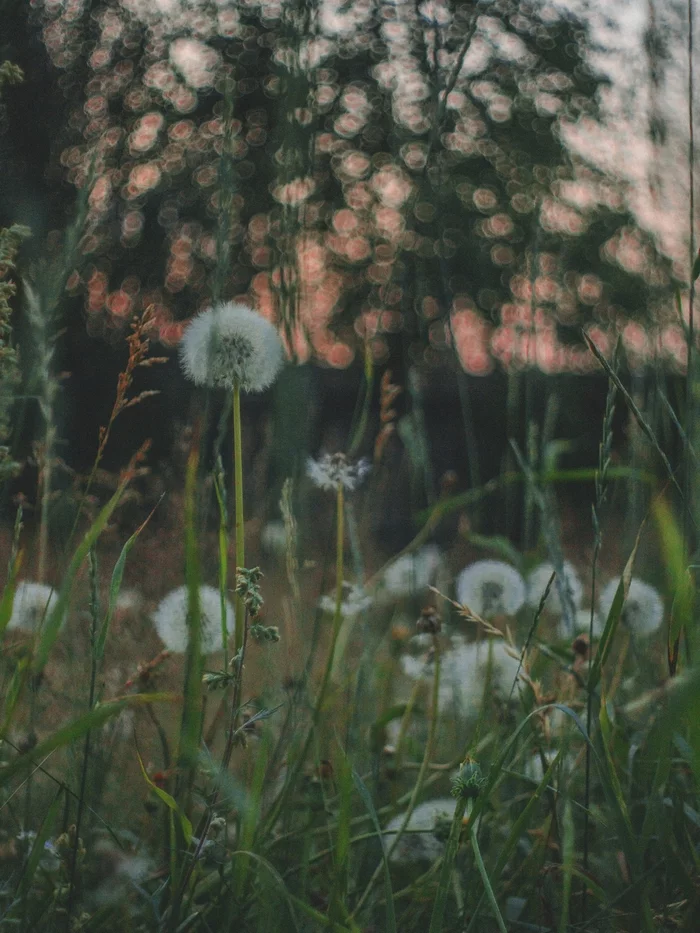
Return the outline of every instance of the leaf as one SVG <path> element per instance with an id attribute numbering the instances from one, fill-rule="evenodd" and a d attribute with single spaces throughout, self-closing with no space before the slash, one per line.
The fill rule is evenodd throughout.
<path id="1" fill-rule="evenodd" d="M 141 757 L 137 749 L 136 753 L 142 774 L 146 782 L 151 789 L 168 808 L 175 813 L 179 820 L 187 847 L 191 846 L 193 834 L 192 825 L 189 819 L 181 810 L 177 803 L 172 796 L 153 782 L 146 771 Z"/>
<path id="2" fill-rule="evenodd" d="M 81 737 L 88 731 L 102 726 L 110 719 L 129 707 L 157 702 L 173 702 L 177 698 L 169 694 L 155 693 L 153 694 L 137 694 L 101 704 L 56 731 L 34 747 L 31 752 L 19 756 L 7 765 L 0 769 L 0 787 L 18 773 L 36 766 L 36 762 L 41 760 L 54 750 L 67 745 Z"/>
<path id="3" fill-rule="evenodd" d="M 110 500 L 103 508 L 78 547 L 65 574 L 63 583 L 59 591 L 55 605 L 47 615 L 32 662 L 32 674 L 40 673 L 47 661 L 50 652 L 57 637 L 67 610 L 73 586 L 78 573 L 88 553 L 99 537 L 124 494 L 128 480 L 124 479 Z"/>
<path id="4" fill-rule="evenodd" d="M 397 933 L 396 920 L 390 871 L 386 851 L 385 842 L 374 805 L 368 790 L 357 771 L 353 767 L 352 777 L 355 787 L 366 808 L 378 837 L 380 843 L 385 873 L 385 883 L 386 915 L 385 928 L 388 933 Z"/>
<path id="5" fill-rule="evenodd" d="M 110 584 L 108 608 L 97 638 L 95 653 L 96 660 L 102 659 L 109 630 L 116 606 L 123 578 L 127 558 L 138 537 L 150 520 L 163 497 L 162 495 L 159 501 L 143 523 L 137 529 L 126 542 L 115 565 Z"/>
<path id="6" fill-rule="evenodd" d="M 644 525 L 644 521 L 639 529 L 635 543 L 622 575 L 613 600 L 600 641 L 598 650 L 591 666 L 588 684 L 588 691 L 594 690 L 601 678 L 603 666 L 610 652 L 625 601 L 629 592 L 633 568 Z"/>

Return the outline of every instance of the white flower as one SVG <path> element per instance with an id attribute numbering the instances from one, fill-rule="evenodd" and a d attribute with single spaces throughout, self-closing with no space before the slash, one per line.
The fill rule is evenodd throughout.
<path id="1" fill-rule="evenodd" d="M 466 716 L 477 715 L 481 707 L 488 677 L 490 691 L 504 700 L 517 700 L 518 692 L 515 682 L 522 668 L 518 659 L 500 638 L 468 643 L 461 635 L 451 638 L 451 647 L 442 654 L 441 663 L 439 701 L 442 706 L 456 705 L 459 711 Z M 430 668 L 426 669 L 425 659 L 405 654 L 401 659 L 403 673 L 413 680 L 425 675 L 428 680 L 432 679 Z"/>
<path id="2" fill-rule="evenodd" d="M 590 630 L 591 610 L 587 608 L 577 610 L 574 619 L 574 634 L 581 633 L 588 634 Z M 593 636 L 598 637 L 602 634 L 603 628 L 599 614 L 596 612 L 593 613 Z M 571 637 L 572 633 L 566 625 L 564 620 L 562 619 L 559 626 L 559 635 L 561 639 Z"/>
<path id="3" fill-rule="evenodd" d="M 403 555 L 393 562 L 385 571 L 383 577 L 383 588 L 385 593 L 393 597 L 410 596 L 424 589 L 435 582 L 437 575 L 443 564 L 441 553 L 437 545 L 426 545 L 415 553 Z"/>
<path id="4" fill-rule="evenodd" d="M 566 560 L 563 564 L 563 574 L 557 574 L 545 604 L 545 610 L 555 615 L 563 614 L 562 593 L 562 588 L 567 588 L 571 604 L 575 610 L 580 607 L 583 596 L 583 587 L 574 566 Z M 538 608 L 548 582 L 555 569 L 553 564 L 548 561 L 537 566 L 527 576 L 527 604 L 534 609 Z"/>
<path id="5" fill-rule="evenodd" d="M 372 599 L 366 593 L 361 585 L 351 584 L 347 582 L 343 582 L 343 589 L 345 593 L 345 597 L 341 603 L 340 610 L 342 618 L 353 618 L 361 613 L 372 605 Z M 336 599 L 335 595 L 322 596 L 319 602 L 319 607 L 325 612 L 331 614 L 335 614 L 336 604 Z"/>
<path id="6" fill-rule="evenodd" d="M 370 462 L 364 458 L 354 463 L 349 462 L 345 455 L 341 453 L 323 455 L 319 460 L 307 459 L 307 475 L 318 488 L 335 491 L 341 486 L 348 491 L 354 491 L 370 470 Z"/>
<path id="7" fill-rule="evenodd" d="M 236 303 L 226 303 L 211 308 L 195 316 L 185 331 L 180 344 L 181 365 L 186 375 L 197 385 L 232 389 L 237 379 L 243 392 L 260 392 L 272 385 L 282 365 L 283 357 L 282 343 L 274 325 L 247 306 Z"/>
<path id="8" fill-rule="evenodd" d="M 630 585 L 629 592 L 623 607 L 620 621 L 634 633 L 640 635 L 647 635 L 657 630 L 663 621 L 664 613 L 664 604 L 657 590 L 648 584 L 636 579 L 632 579 Z M 608 583 L 600 594 L 599 607 L 603 620 L 607 620 L 620 580 L 619 576 Z"/>
<path id="9" fill-rule="evenodd" d="M 494 560 L 481 560 L 467 567 L 459 574 L 456 583 L 457 601 L 485 619 L 498 615 L 515 615 L 525 602 L 526 594 L 525 584 L 519 572 L 509 564 Z"/>
<path id="10" fill-rule="evenodd" d="M 23 581 L 16 586 L 12 612 L 7 628 L 20 630 L 31 633 L 36 632 L 39 627 L 48 617 L 55 607 L 58 598 L 54 588 L 43 584 Z"/>
<path id="11" fill-rule="evenodd" d="M 160 603 L 152 618 L 159 636 L 169 651 L 176 653 L 183 653 L 187 650 L 188 634 L 187 618 L 188 612 L 188 586 L 181 586 L 168 594 Z M 199 588 L 201 635 L 201 650 L 205 655 L 222 649 L 221 607 L 219 590 L 205 584 Z M 226 628 L 229 633 L 233 632 L 235 618 L 233 608 L 226 599 Z"/>
<path id="12" fill-rule="evenodd" d="M 438 798 L 421 803 L 413 810 L 406 828 L 391 856 L 390 861 L 404 864 L 419 861 L 435 862 L 443 853 L 457 801 L 453 798 Z M 391 847 L 398 830 L 404 822 L 405 813 L 394 818 L 387 824 L 384 833 L 387 848 Z"/>
<path id="13" fill-rule="evenodd" d="M 284 522 L 277 520 L 267 523 L 263 528 L 261 534 L 261 544 L 266 553 L 275 556 L 281 557 L 286 554 L 287 544 L 287 534 Z"/>

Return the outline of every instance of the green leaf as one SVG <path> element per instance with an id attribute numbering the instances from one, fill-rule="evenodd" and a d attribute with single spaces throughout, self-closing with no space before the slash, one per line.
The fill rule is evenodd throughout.
<path id="1" fill-rule="evenodd" d="M 151 780 L 146 771 L 141 757 L 137 749 L 137 757 L 143 777 L 151 789 L 159 798 L 179 819 L 185 841 L 187 846 L 191 845 L 193 834 L 192 825 L 189 819 L 181 810 L 174 798 L 163 789 L 159 787 Z"/>
<path id="2" fill-rule="evenodd" d="M 20 755 L 6 766 L 0 768 L 0 787 L 11 778 L 25 770 L 36 767 L 36 764 L 56 749 L 66 746 L 83 736 L 87 731 L 101 727 L 110 719 L 129 707 L 157 702 L 174 702 L 177 698 L 171 694 L 156 693 L 152 694 L 137 694 L 103 703 L 57 730 L 35 746 L 30 753 Z"/>
<path id="3" fill-rule="evenodd" d="M 366 808 L 378 837 L 380 843 L 385 873 L 385 887 L 386 913 L 385 928 L 388 933 L 396 933 L 397 928 L 390 871 L 386 851 L 385 843 L 375 808 L 369 792 L 361 777 L 353 767 L 352 777 L 355 787 Z"/>
<path id="4" fill-rule="evenodd" d="M 97 638 L 95 650 L 95 660 L 102 660 L 109 630 L 116 606 L 123 578 L 127 558 L 137 539 L 150 520 L 162 498 L 144 521 L 131 536 L 124 545 L 113 571 L 110 586 L 108 608 Z"/>

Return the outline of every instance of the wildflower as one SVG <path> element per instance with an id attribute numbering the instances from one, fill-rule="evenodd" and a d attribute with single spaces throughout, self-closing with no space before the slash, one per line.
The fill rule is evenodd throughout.
<path id="1" fill-rule="evenodd" d="M 22 581 L 17 585 L 14 598 L 12 613 L 7 628 L 20 630 L 30 633 L 36 632 L 42 622 L 55 608 L 58 598 L 53 588 L 44 584 Z"/>
<path id="2" fill-rule="evenodd" d="M 284 557 L 287 549 L 287 533 L 285 525 L 282 521 L 270 521 L 262 529 L 260 541 L 262 547 L 266 554 L 278 557 Z"/>
<path id="3" fill-rule="evenodd" d="M 562 588 L 568 590 L 570 602 L 574 609 L 580 608 L 583 595 L 583 588 L 574 566 L 566 560 L 563 564 L 563 574 L 558 574 L 550 591 L 544 609 L 555 615 L 563 614 L 562 595 Z M 552 563 L 546 562 L 537 566 L 527 576 L 527 606 L 537 609 L 551 576 L 555 569 Z"/>
<path id="4" fill-rule="evenodd" d="M 195 316 L 184 332 L 180 346 L 181 364 L 186 375 L 197 385 L 232 389 L 237 380 L 244 392 L 260 392 L 272 385 L 282 365 L 283 351 L 281 340 L 273 324 L 245 305 L 236 303 L 224 303 L 209 309 Z"/>
<path id="5" fill-rule="evenodd" d="M 456 800 L 449 798 L 437 798 L 418 805 L 411 814 L 407 826 L 390 858 L 391 862 L 407 864 L 418 861 L 435 862 L 442 855 L 456 806 Z M 391 820 L 387 825 L 384 831 L 387 846 L 391 846 L 398 830 L 404 822 L 405 814 L 401 814 Z"/>
<path id="6" fill-rule="evenodd" d="M 441 705 L 455 704 L 464 715 L 476 714 L 481 707 L 487 682 L 492 693 L 504 699 L 517 698 L 517 692 L 513 687 L 521 669 L 520 661 L 500 639 L 469 643 L 463 638 L 459 636 L 451 638 L 451 647 L 442 654 L 439 699 Z M 401 667 L 407 677 L 414 679 L 427 674 L 431 677 L 424 658 L 405 654 L 401 659 Z"/>
<path id="7" fill-rule="evenodd" d="M 481 560 L 467 567 L 459 575 L 456 583 L 457 601 L 484 619 L 499 615 L 513 616 L 524 604 L 526 596 L 525 583 L 517 570 L 504 562 L 492 560 Z"/>
<path id="8" fill-rule="evenodd" d="M 439 548 L 435 545 L 427 545 L 414 553 L 401 556 L 388 567 L 383 576 L 383 585 L 384 593 L 393 597 L 411 596 L 434 582 L 443 564 L 442 558 Z"/>
<path id="9" fill-rule="evenodd" d="M 628 595 L 623 607 L 620 621 L 634 633 L 640 635 L 647 635 L 657 630 L 663 621 L 664 611 L 664 604 L 657 590 L 650 585 L 640 580 L 632 579 L 630 585 Z M 600 594 L 599 606 L 602 617 L 607 620 L 620 581 L 619 577 L 607 584 Z"/>
<path id="10" fill-rule="evenodd" d="M 372 605 L 372 600 L 365 592 L 361 585 L 351 584 L 347 582 L 343 582 L 343 589 L 346 594 L 340 605 L 340 613 L 343 618 L 354 618 Z M 330 614 L 334 614 L 336 609 L 336 599 L 335 595 L 322 596 L 319 602 L 319 608 Z"/>
<path id="11" fill-rule="evenodd" d="M 168 594 L 160 603 L 152 618 L 159 636 L 169 651 L 176 653 L 184 653 L 187 647 L 188 637 L 188 586 L 181 586 Z M 219 590 L 205 584 L 199 588 L 201 635 L 201 650 L 205 655 L 222 649 L 221 603 Z M 227 599 L 225 603 L 226 619 L 226 629 L 229 633 L 233 631 L 235 617 L 233 609 Z"/>
<path id="12" fill-rule="evenodd" d="M 590 629 L 591 611 L 589 608 L 577 609 L 574 619 L 574 633 L 588 633 Z M 593 613 L 593 636 L 598 637 L 602 634 L 603 628 L 599 614 L 596 612 Z M 562 618 L 559 628 L 559 637 L 566 638 L 570 636 L 571 632 L 566 626 Z"/>
<path id="13" fill-rule="evenodd" d="M 307 474 L 318 488 L 326 490 L 334 491 L 341 487 L 348 491 L 354 491 L 370 470 L 370 463 L 365 457 L 352 464 L 343 453 L 324 454 L 319 460 L 307 459 Z"/>

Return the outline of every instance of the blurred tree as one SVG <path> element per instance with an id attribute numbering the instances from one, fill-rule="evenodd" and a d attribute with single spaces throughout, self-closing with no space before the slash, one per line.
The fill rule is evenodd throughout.
<path id="1" fill-rule="evenodd" d="M 338 2 L 163 3 L 74 1 L 61 4 L 37 3 L 32 14 L 71 106 L 59 159 L 71 183 L 83 184 L 90 151 L 99 150 L 100 173 L 83 247 L 90 260 L 85 275 L 70 282 L 76 294 L 84 294 L 89 333 L 109 335 L 143 305 L 154 304 L 162 342 L 177 343 L 183 321 L 216 292 L 225 297 L 248 294 L 265 310 L 279 314 L 297 359 L 313 356 L 338 367 L 347 366 L 365 339 L 380 363 L 397 343 L 415 360 L 439 361 L 454 331 L 464 368 L 476 374 L 489 371 L 492 354 L 506 365 L 530 362 L 552 371 L 578 365 L 559 338 L 573 336 L 584 321 L 642 319 L 658 309 L 672 279 L 670 265 L 633 221 L 622 186 L 568 152 L 567 129 L 597 120 L 599 89 L 606 79 L 587 64 L 591 41 L 582 22 L 548 4 L 516 2 Z"/>

